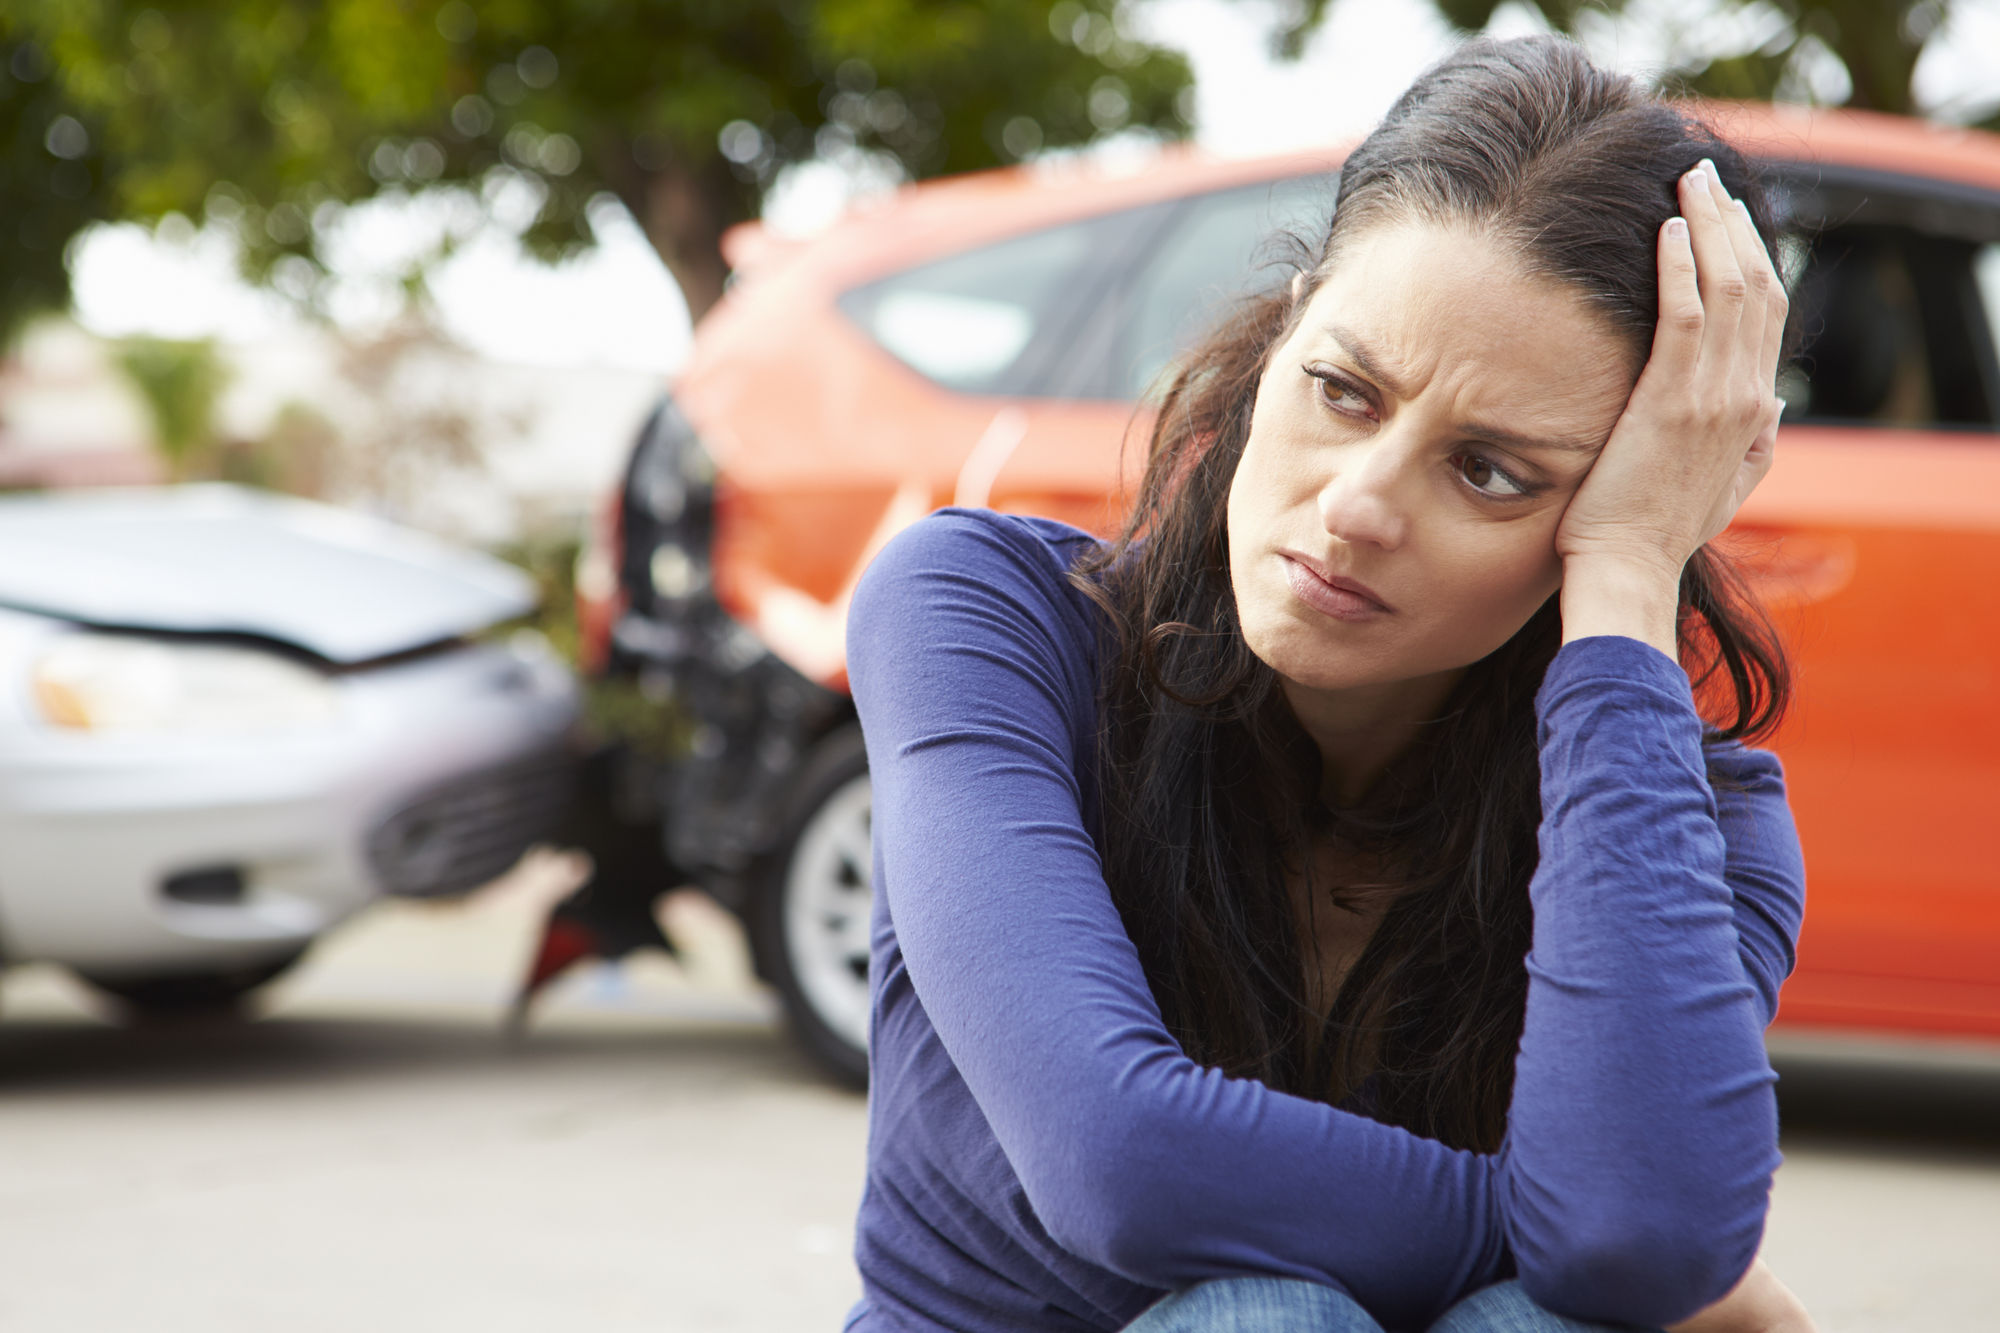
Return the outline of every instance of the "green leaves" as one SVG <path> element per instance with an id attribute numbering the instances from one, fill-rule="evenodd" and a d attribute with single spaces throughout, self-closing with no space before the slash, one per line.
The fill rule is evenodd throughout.
<path id="1" fill-rule="evenodd" d="M 1666 85 L 1705 96 L 1759 100 L 1809 95 L 1814 83 L 1812 65 L 1830 53 L 1844 69 L 1852 86 L 1845 105 L 1905 114 L 1915 111 L 1910 82 L 1918 56 L 1949 15 L 1950 0 L 1724 0 L 1730 9 L 1759 11 L 1777 25 L 1771 36 L 1751 48 L 1687 62 L 1661 76 Z M 1586 15 L 1613 16 L 1625 10 L 1624 0 L 1527 0 L 1531 6 L 1555 31 L 1575 34 Z M 1497 0 L 1433 0 L 1440 14 L 1463 31 L 1483 30 L 1500 6 Z M 1300 35 L 1322 16 L 1329 0 L 1305 0 Z"/>
<path id="2" fill-rule="evenodd" d="M 1179 55 L 1142 44 L 1121 27 L 1116 0 L 374 0 L 14 0 L 0 14 L 0 48 L 32 50 L 45 67 L 41 82 L 0 81 L 0 129 L 11 151 L 3 180 L 24 224 L 54 239 L 38 269 L 13 260 L 0 273 L 0 316 L 61 295 L 60 268 L 45 261 L 86 221 L 184 214 L 235 228 L 250 275 L 308 293 L 326 226 L 342 206 L 394 189 L 489 188 L 499 176 L 525 182 L 538 202 L 523 239 L 552 259 L 591 243 L 588 201 L 606 190 L 626 203 L 682 283 L 697 314 L 721 292 L 720 231 L 754 214 L 763 192 L 783 167 L 818 155 L 877 154 L 911 177 L 982 167 L 1131 127 L 1177 137 L 1187 129 L 1176 108 L 1191 75 Z M 56 159 L 41 144 L 59 115 L 69 115 L 90 137 L 82 158 Z M 76 160 L 90 179 L 70 173 L 62 195 L 50 174 Z"/>
<path id="3" fill-rule="evenodd" d="M 215 409 L 229 376 L 214 346 L 208 341 L 184 341 L 137 337 L 125 340 L 116 350 L 116 362 L 146 403 L 158 446 L 174 478 L 186 478 L 206 463 L 215 446 Z"/>

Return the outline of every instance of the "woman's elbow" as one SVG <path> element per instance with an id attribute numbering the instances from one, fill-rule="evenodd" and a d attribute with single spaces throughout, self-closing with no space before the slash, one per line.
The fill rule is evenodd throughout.
<path id="1" fill-rule="evenodd" d="M 1561 1235 L 1537 1246 L 1516 1246 L 1516 1261 L 1524 1291 L 1539 1304 L 1551 1311 L 1577 1319 L 1660 1327 L 1683 1320 L 1721 1299 L 1735 1286 L 1756 1256 L 1761 1227 L 1745 1240 L 1741 1228 L 1705 1226 L 1652 1219 L 1623 1218 L 1607 1221 L 1570 1223 Z"/>
<path id="2" fill-rule="evenodd" d="M 1089 1178 L 1073 1178 L 1052 1189 L 1029 1190 L 1029 1199 L 1051 1240 L 1066 1252 L 1135 1281 L 1163 1285 L 1158 1279 L 1165 1268 L 1167 1233 L 1161 1225 L 1161 1213 L 1172 1209 L 1157 1198 L 1159 1191 L 1111 1173 L 1093 1172 Z"/>
<path id="3" fill-rule="evenodd" d="M 1173 1256 L 1185 1242 L 1187 1210 L 1175 1196 L 1175 1176 L 1153 1165 L 1151 1155 L 1124 1150 L 1123 1145 L 1141 1142 L 1104 1123 L 1073 1140 L 1060 1155 L 1020 1174 L 1029 1203 L 1051 1240 L 1069 1253 L 1135 1281 L 1156 1285 L 1169 1285 Z"/>
<path id="4" fill-rule="evenodd" d="M 1154 1221 L 1135 1209 L 1121 1206 L 1116 1199 L 1099 1198 L 1082 1208 L 1051 1214 L 1044 1219 L 1050 1238 L 1068 1253 L 1133 1281 L 1156 1286 L 1172 1285 L 1161 1278 L 1168 1268 L 1164 1238 Z"/>

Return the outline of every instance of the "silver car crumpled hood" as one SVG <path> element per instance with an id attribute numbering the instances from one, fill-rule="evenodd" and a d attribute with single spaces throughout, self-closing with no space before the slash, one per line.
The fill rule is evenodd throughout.
<path id="1" fill-rule="evenodd" d="M 239 633 L 279 641 L 340 665 L 364 662 L 461 636 L 530 612 L 538 601 L 532 580 L 508 564 L 382 520 L 319 503 L 217 484 L 0 497 L 0 605 L 106 627 L 176 632 Z"/>

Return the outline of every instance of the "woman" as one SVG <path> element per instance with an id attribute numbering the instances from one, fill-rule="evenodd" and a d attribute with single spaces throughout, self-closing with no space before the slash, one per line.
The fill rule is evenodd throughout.
<path id="1" fill-rule="evenodd" d="M 1756 1258 L 1776 1154 L 1772 1077 L 1761 1043 L 1800 923 L 1803 872 L 1776 760 L 1740 744 L 1773 724 L 1787 688 L 1777 647 L 1707 546 L 1770 465 L 1786 304 L 1768 257 L 1769 218 L 1739 156 L 1708 130 L 1550 38 L 1470 45 L 1422 77 L 1346 164 L 1329 233 L 1290 289 L 1254 302 L 1193 355 L 1165 397 L 1131 527 L 1109 548 L 1057 523 L 960 510 L 931 517 L 892 542 L 862 581 L 850 626 L 850 669 L 875 781 L 876 881 L 870 1166 L 856 1246 L 866 1292 L 851 1329 L 1575 1329 L 1599 1323 L 1701 1329 L 1803 1327 L 1802 1313 Z"/>

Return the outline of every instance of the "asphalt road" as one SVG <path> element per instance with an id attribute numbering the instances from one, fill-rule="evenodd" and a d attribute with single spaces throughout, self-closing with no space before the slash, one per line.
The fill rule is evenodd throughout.
<path id="1" fill-rule="evenodd" d="M 558 890 L 565 867 L 548 861 L 464 905 L 381 908 L 323 945 L 252 1023 L 137 1029 L 113 1025 L 85 991 L 51 969 L 19 969 L 6 979 L 0 1019 L 0 1328 L 13 1333 L 296 1333 L 423 1330 L 762 1333 L 835 1330 L 858 1288 L 848 1255 L 866 1125 L 862 1099 L 819 1082 L 785 1044 L 726 919 L 692 897 L 675 902 L 668 925 L 690 950 L 686 970 L 653 958 L 577 976 L 560 988 L 519 1045 L 500 1036 L 501 1001 L 523 962 L 539 903 Z M 2000 1050 L 1937 1048 L 1899 1051 L 1788 1039 L 1776 1043 L 1787 1137 L 1767 1252 L 1830 1333 L 1943 1333 L 2000 1329 Z"/>

